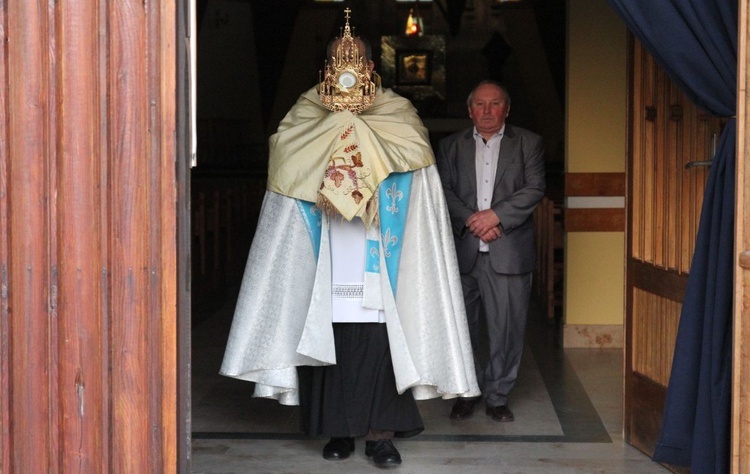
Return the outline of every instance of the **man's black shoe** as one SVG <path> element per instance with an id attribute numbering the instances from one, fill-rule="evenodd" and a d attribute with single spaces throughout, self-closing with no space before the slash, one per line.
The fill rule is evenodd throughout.
<path id="1" fill-rule="evenodd" d="M 479 402 L 479 398 L 458 398 L 453 406 L 449 417 L 452 419 L 465 419 L 470 418 L 473 414 L 475 405 Z"/>
<path id="2" fill-rule="evenodd" d="M 323 457 L 328 460 L 343 460 L 348 458 L 355 448 L 354 438 L 331 438 L 330 440 L 323 449 Z"/>
<path id="3" fill-rule="evenodd" d="M 501 406 L 493 407 L 487 407 L 486 413 L 491 416 L 493 420 L 500 422 L 514 422 L 514 415 L 512 411 L 505 405 Z"/>
<path id="4" fill-rule="evenodd" d="M 375 465 L 381 468 L 391 468 L 399 466 L 402 462 L 400 454 L 393 444 L 392 440 L 388 439 L 382 439 L 375 441 L 366 441 L 365 455 L 372 457 Z"/>

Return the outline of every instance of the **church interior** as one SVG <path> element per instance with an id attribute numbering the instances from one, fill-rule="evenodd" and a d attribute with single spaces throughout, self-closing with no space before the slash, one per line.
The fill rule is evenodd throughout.
<path id="1" fill-rule="evenodd" d="M 353 0 L 344 2 L 304 0 L 197 0 L 197 164 L 191 171 L 192 267 L 192 344 L 191 358 L 192 468 L 194 473 L 287 472 L 365 472 L 375 468 L 364 454 L 364 442 L 358 444 L 352 460 L 328 462 L 319 455 L 325 440 L 307 438 L 300 433 L 297 407 L 283 406 L 274 401 L 251 398 L 252 384 L 217 375 L 265 188 L 268 138 L 299 95 L 317 83 L 327 42 L 339 33 L 348 6 L 355 34 L 368 38 L 381 82 L 412 101 L 429 131 L 433 145 L 442 137 L 471 125 L 464 100 L 474 84 L 485 78 L 506 84 L 513 100 L 508 122 L 536 131 L 545 138 L 547 193 L 537 213 L 537 245 L 539 260 L 534 276 L 534 291 L 518 384 L 509 401 L 517 417 L 513 423 L 497 423 L 480 411 L 468 420 L 449 420 L 452 401 L 438 399 L 418 402 L 427 429 L 421 435 L 397 443 L 405 462 L 398 470 L 415 473 L 492 472 L 541 473 L 655 473 L 668 471 L 623 439 L 623 347 L 568 347 L 563 343 L 565 270 L 563 209 L 565 196 L 566 147 L 567 61 L 569 3 L 564 0 Z M 406 35 L 408 19 L 418 26 L 416 34 Z M 588 0 L 604 10 L 606 1 Z M 419 60 L 414 68 L 408 67 L 407 59 Z"/>

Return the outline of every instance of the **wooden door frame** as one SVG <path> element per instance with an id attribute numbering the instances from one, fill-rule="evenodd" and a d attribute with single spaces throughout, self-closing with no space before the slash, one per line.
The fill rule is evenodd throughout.
<path id="1" fill-rule="evenodd" d="M 750 126 L 750 116 L 747 111 L 750 100 L 750 89 L 748 85 L 750 68 L 749 32 L 750 28 L 750 0 L 742 0 L 739 6 L 738 39 L 737 90 L 737 131 L 735 223 L 734 303 L 733 310 L 734 329 L 733 334 L 734 341 L 732 403 L 732 473 L 748 472 L 750 465 L 750 386 L 750 259 L 750 193 L 746 192 L 750 184 L 750 141 L 747 136 Z"/>
<path id="2" fill-rule="evenodd" d="M 183 473 L 191 472 L 191 374 L 190 370 L 191 352 L 191 237 L 190 167 L 192 156 L 192 111 L 190 105 L 191 94 L 189 37 L 191 29 L 190 3 L 197 0 L 179 0 L 176 5 L 176 94 L 177 126 L 176 135 L 177 227 L 176 231 L 177 247 L 177 268 L 176 281 L 177 295 L 177 392 L 176 396 L 177 406 L 177 472 Z"/>

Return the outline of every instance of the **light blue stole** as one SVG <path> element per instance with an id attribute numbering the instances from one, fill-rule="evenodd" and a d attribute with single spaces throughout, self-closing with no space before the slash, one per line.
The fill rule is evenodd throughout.
<path id="1" fill-rule="evenodd" d="M 380 241 L 368 239 L 366 245 L 365 271 L 376 274 L 380 273 L 380 249 L 382 248 L 386 269 L 394 296 L 396 292 L 398 277 L 398 271 L 410 195 L 412 176 L 413 171 L 401 173 L 392 173 L 380 184 L 378 197 L 380 232 Z M 307 201 L 295 200 L 306 227 L 317 262 L 320 250 L 322 219 L 322 212 L 315 204 Z"/>

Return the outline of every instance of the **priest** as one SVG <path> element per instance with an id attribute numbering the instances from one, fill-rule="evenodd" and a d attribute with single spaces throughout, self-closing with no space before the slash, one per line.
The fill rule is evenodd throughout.
<path id="1" fill-rule="evenodd" d="M 366 41 L 351 35 L 348 8 L 342 36 L 329 44 L 324 76 L 316 87 L 302 94 L 270 139 L 269 177 L 261 213 L 247 263 L 221 370 L 223 375 L 255 382 L 254 396 L 277 399 L 281 404 L 300 405 L 303 428 L 308 435 L 329 437 L 322 456 L 330 460 L 345 460 L 355 448 L 355 438 L 365 438 L 365 452 L 378 467 L 394 467 L 403 461 L 392 439 L 417 435 L 424 427 L 415 399 L 475 397 L 481 394 L 477 385 L 461 287 L 448 213 L 426 130 L 410 101 L 380 86 Z"/>

